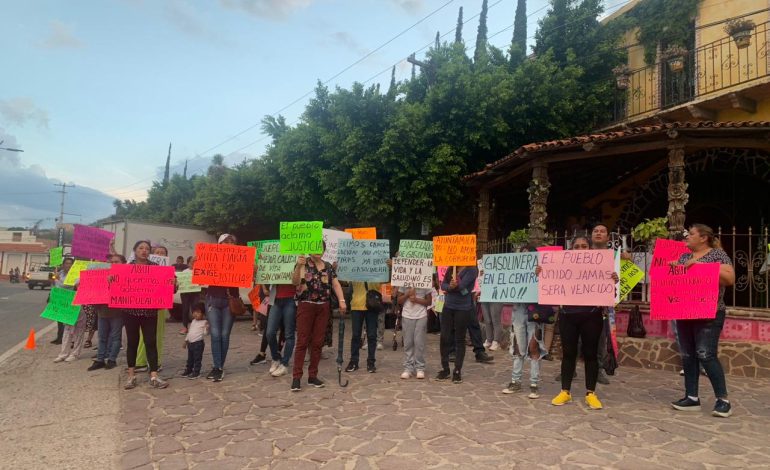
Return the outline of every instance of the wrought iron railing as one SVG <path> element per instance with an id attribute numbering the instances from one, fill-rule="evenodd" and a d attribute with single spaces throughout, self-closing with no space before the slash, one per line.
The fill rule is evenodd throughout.
<path id="1" fill-rule="evenodd" d="M 750 226 L 745 233 L 738 233 L 735 226 L 728 231 L 724 231 L 720 226 L 717 233 L 723 248 L 733 261 L 736 274 L 736 283 L 725 291 L 725 301 L 728 306 L 737 307 L 770 309 L 770 235 L 766 226 L 755 232 Z M 651 251 L 646 245 L 632 245 L 631 235 L 611 233 L 611 244 L 613 248 L 627 248 L 631 253 L 635 264 L 645 271 L 645 279 L 649 279 L 649 268 L 652 256 Z M 486 253 L 504 253 L 518 251 L 521 245 L 512 243 L 505 239 L 488 241 Z M 584 233 L 550 232 L 547 236 L 549 244 L 558 245 L 568 249 L 574 235 L 584 235 Z M 646 281 L 636 287 L 629 296 L 629 300 L 649 301 L 649 290 Z"/>
<path id="2" fill-rule="evenodd" d="M 768 27 L 770 21 L 756 26 L 749 36 L 750 42 L 747 46 L 739 48 L 734 39 L 728 36 L 688 52 L 678 61 L 671 58 L 646 67 L 631 71 L 625 80 L 617 80 L 618 86 L 626 88 L 617 90 L 613 113 L 614 122 L 619 122 L 640 115 L 677 106 L 707 95 L 751 82 L 770 75 L 770 32 Z"/>

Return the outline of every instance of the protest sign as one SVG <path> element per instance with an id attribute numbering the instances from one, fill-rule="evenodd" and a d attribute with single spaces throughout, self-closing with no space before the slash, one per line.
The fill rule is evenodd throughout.
<path id="1" fill-rule="evenodd" d="M 72 305 L 76 292 L 72 290 L 57 287 L 53 287 L 50 292 L 49 300 L 47 305 L 40 317 L 70 325 L 74 325 L 77 321 L 81 308 L 77 305 Z"/>
<path id="2" fill-rule="evenodd" d="M 547 305 L 615 306 L 615 281 L 611 278 L 614 271 L 614 250 L 570 250 L 568 251 L 555 251 L 539 252 L 539 264 L 542 270 L 538 281 L 539 303 Z"/>
<path id="3" fill-rule="evenodd" d="M 165 256 L 152 254 L 148 256 L 148 258 L 151 262 L 155 263 L 160 266 L 170 266 L 170 261 L 168 256 Z"/>
<path id="4" fill-rule="evenodd" d="M 353 239 L 360 240 L 373 240 L 377 239 L 376 227 L 366 227 L 362 228 L 351 228 L 345 229 L 345 232 L 350 233 Z"/>
<path id="5" fill-rule="evenodd" d="M 534 252 L 523 252 L 521 253 L 507 253 L 484 255 L 482 261 L 483 278 L 481 282 L 481 302 L 489 302 L 536 303 L 538 299 L 538 281 L 535 271 L 538 261 L 538 254 Z"/>
<path id="6" fill-rule="evenodd" d="M 110 242 L 115 235 L 111 232 L 93 227 L 75 224 L 71 250 L 72 256 L 80 258 L 102 261 L 106 261 L 110 251 Z"/>
<path id="7" fill-rule="evenodd" d="M 181 294 L 186 293 L 195 293 L 201 291 L 202 286 L 193 283 L 192 280 L 193 270 L 186 270 L 184 271 L 174 273 L 176 276 L 178 289 L 177 292 Z"/>
<path id="8" fill-rule="evenodd" d="M 259 268 L 257 272 L 257 284 L 292 284 L 292 274 L 296 265 L 297 255 L 290 254 L 290 255 L 280 253 L 280 243 L 277 241 L 263 244 L 261 254 L 260 252 Z"/>
<path id="9" fill-rule="evenodd" d="M 339 240 L 344 239 L 352 239 L 353 235 L 351 233 L 324 228 L 322 231 L 323 235 L 323 241 L 325 242 L 326 246 L 322 259 L 327 262 L 332 263 L 337 262 L 337 256 Z"/>
<path id="10" fill-rule="evenodd" d="M 280 222 L 280 254 L 286 254 L 303 255 L 323 253 L 323 233 L 322 231 L 323 223 L 319 221 L 307 221 L 303 222 Z"/>
<path id="11" fill-rule="evenodd" d="M 392 263 L 391 278 L 391 285 L 394 287 L 409 287 L 431 289 L 433 285 L 433 264 L 432 259 L 422 258 L 414 258 L 398 257 L 393 259 Z"/>
<path id="12" fill-rule="evenodd" d="M 141 309 L 173 309 L 174 285 L 175 272 L 173 267 L 132 264 L 116 264 L 111 266 L 110 273 L 111 281 L 109 285 L 109 307 L 114 308 Z"/>
<path id="13" fill-rule="evenodd" d="M 690 251 L 687 247 L 685 242 L 676 241 L 667 239 L 657 239 L 654 248 L 652 261 L 650 267 L 651 272 L 657 268 L 663 267 L 668 268 L 671 261 L 678 261 L 682 254 L 690 253 Z"/>
<path id="14" fill-rule="evenodd" d="M 682 265 L 672 266 L 665 268 L 658 268 L 655 276 L 651 278 L 650 317 L 655 320 L 715 319 L 719 292 L 719 263 L 696 263 L 688 268 Z"/>
<path id="15" fill-rule="evenodd" d="M 433 259 L 433 242 L 425 240 L 405 240 L 400 240 L 398 256 L 404 258 L 420 258 Z"/>
<path id="16" fill-rule="evenodd" d="M 651 265 L 652 258 L 652 254 L 648 252 L 633 252 L 631 254 L 633 263 L 644 273 L 649 273 Z M 647 278 L 643 278 L 640 282 L 645 285 L 648 281 Z"/>
<path id="17" fill-rule="evenodd" d="M 563 251 L 563 247 L 559 246 L 539 246 L 541 247 L 536 247 L 536 251 L 538 252 L 555 251 Z"/>
<path id="18" fill-rule="evenodd" d="M 254 260 L 256 248 L 252 247 L 227 244 L 197 243 L 195 247 L 196 260 L 193 269 L 192 283 L 203 285 L 252 288 L 254 275 Z"/>
<path id="19" fill-rule="evenodd" d="M 387 264 L 390 255 L 389 246 L 389 240 L 344 240 L 339 241 L 338 254 L 338 265 L 337 272 L 339 280 L 352 281 L 377 282 L 387 282 L 389 278 L 389 270 Z"/>
<path id="20" fill-rule="evenodd" d="M 57 267 L 61 265 L 63 261 L 63 247 L 55 247 L 50 250 L 49 255 L 49 265 L 53 267 Z"/>
<path id="21" fill-rule="evenodd" d="M 615 285 L 615 305 L 621 302 L 620 283 L 621 256 L 620 249 L 614 249 L 614 272 L 618 274 L 618 279 Z"/>
<path id="22" fill-rule="evenodd" d="M 64 280 L 63 285 L 74 286 L 79 279 L 80 275 L 80 272 L 87 269 L 91 261 L 76 260 L 70 268 Z"/>
<path id="23" fill-rule="evenodd" d="M 439 266 L 477 266 L 476 249 L 476 234 L 470 235 L 461 235 L 439 236 L 433 238 L 433 255 L 434 265 Z"/>
<path id="24" fill-rule="evenodd" d="M 639 282 L 641 282 L 644 277 L 644 272 L 637 267 L 633 262 L 626 260 L 622 260 L 620 264 L 619 281 L 620 279 L 619 296 L 621 300 L 627 296 Z"/>
<path id="25" fill-rule="evenodd" d="M 257 285 L 249 291 L 248 296 L 252 306 L 255 310 L 259 307 L 261 303 L 261 299 L 260 294 L 261 286 Z"/>
<path id="26" fill-rule="evenodd" d="M 112 264 L 108 263 L 94 262 L 90 262 L 87 267 L 86 270 L 105 269 L 110 269 L 112 265 Z"/>
<path id="27" fill-rule="evenodd" d="M 280 240 L 261 240 L 257 241 L 253 241 L 247 242 L 247 246 L 256 248 L 255 257 L 255 265 L 258 265 L 259 261 L 259 257 L 264 245 L 267 243 L 278 243 Z"/>
<path id="28" fill-rule="evenodd" d="M 83 305 L 108 304 L 110 299 L 108 277 L 110 274 L 110 269 L 89 269 L 81 271 L 80 276 L 80 281 L 74 298 L 73 305 Z"/>

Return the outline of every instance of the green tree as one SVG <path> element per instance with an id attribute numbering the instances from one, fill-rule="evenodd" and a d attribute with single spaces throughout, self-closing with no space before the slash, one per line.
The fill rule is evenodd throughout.
<path id="1" fill-rule="evenodd" d="M 488 33 L 487 24 L 488 4 L 487 0 L 482 0 L 482 8 L 479 17 L 479 24 L 478 28 L 474 54 L 474 63 L 480 65 L 484 65 L 487 57 L 487 35 Z"/>
<path id="2" fill-rule="evenodd" d="M 462 37 L 463 23 L 463 9 L 462 5 L 459 9 L 457 23 L 455 30 L 455 43 L 460 45 L 463 41 Z"/>
<path id="3" fill-rule="evenodd" d="M 526 57 L 527 25 L 526 0 L 518 0 L 515 15 L 512 43 L 510 50 L 510 63 L 512 68 L 514 69 L 522 63 Z"/>

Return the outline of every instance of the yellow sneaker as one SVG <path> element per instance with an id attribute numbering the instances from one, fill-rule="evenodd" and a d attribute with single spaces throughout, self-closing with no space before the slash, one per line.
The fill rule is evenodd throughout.
<path id="1" fill-rule="evenodd" d="M 555 406 L 560 406 L 571 402 L 572 400 L 571 394 L 568 391 L 562 390 L 550 403 Z"/>
<path id="2" fill-rule="evenodd" d="M 585 397 L 585 402 L 591 409 L 595 410 L 599 410 L 603 408 L 601 401 L 598 399 L 597 395 L 593 392 L 589 392 Z"/>

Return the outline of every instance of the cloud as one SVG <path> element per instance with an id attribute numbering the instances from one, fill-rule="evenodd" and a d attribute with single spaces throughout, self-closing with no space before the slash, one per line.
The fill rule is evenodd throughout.
<path id="1" fill-rule="evenodd" d="M 255 17 L 272 20 L 283 20 L 287 18 L 296 11 L 306 8 L 312 4 L 314 0 L 220 0 L 220 4 L 226 8 L 237 10 L 241 10 Z"/>
<path id="2" fill-rule="evenodd" d="M 48 49 L 73 48 L 79 48 L 84 46 L 84 43 L 73 34 L 71 26 L 57 20 L 54 20 L 49 23 L 50 29 L 48 36 L 43 40 L 38 43 L 38 46 Z"/>
<path id="3" fill-rule="evenodd" d="M 394 3 L 406 11 L 411 14 L 416 14 L 423 10 L 423 6 L 424 0 L 390 0 Z"/>
<path id="4" fill-rule="evenodd" d="M 368 50 L 356 40 L 353 36 L 346 32 L 338 31 L 331 34 L 330 36 L 334 43 L 338 45 L 342 46 L 350 50 L 359 55 L 367 54 Z"/>
<path id="5" fill-rule="evenodd" d="M 37 165 L 27 166 L 23 165 L 21 155 L 0 151 L 0 222 L 1 226 L 28 226 L 40 219 L 50 219 L 46 225 L 52 224 L 54 219 L 59 215 L 60 196 L 54 192 L 57 188 L 53 185 L 63 181 L 47 176 L 44 169 Z M 65 202 L 65 212 L 81 215 L 83 217 L 67 216 L 64 221 L 89 223 L 112 214 L 114 210 L 112 205 L 113 197 L 91 188 L 83 186 L 78 186 L 67 190 Z M 2 146 L 19 147 L 15 138 L 0 127 L 0 140 L 6 141 Z"/>
<path id="6" fill-rule="evenodd" d="M 43 109 L 37 107 L 33 101 L 28 98 L 19 97 L 6 100 L 0 100 L 0 118 L 8 123 L 19 126 L 23 126 L 29 121 L 36 124 L 39 128 L 48 129 L 49 119 L 47 112 Z"/>
<path id="7" fill-rule="evenodd" d="M 222 34 L 215 30 L 210 28 L 196 16 L 188 4 L 177 0 L 165 2 L 164 15 L 171 24 L 182 33 L 197 39 L 209 42 L 216 45 L 231 45 L 231 41 L 227 40 Z"/>

